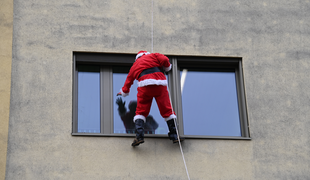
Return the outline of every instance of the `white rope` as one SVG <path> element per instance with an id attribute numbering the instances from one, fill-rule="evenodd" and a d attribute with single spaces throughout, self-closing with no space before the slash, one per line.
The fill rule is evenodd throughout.
<path id="1" fill-rule="evenodd" d="M 152 36 L 151 45 L 151 53 L 153 53 L 154 40 L 153 39 L 153 30 L 154 32 L 153 25 L 153 11 L 154 1 L 152 0 L 152 14 L 151 27 L 151 38 Z"/>
<path id="2" fill-rule="evenodd" d="M 174 122 L 176 129 L 179 145 L 183 160 L 185 168 L 187 174 L 188 180 L 190 180 L 190 178 L 187 167 L 186 162 L 184 156 L 183 150 L 181 145 L 179 133 L 177 126 L 176 120 L 174 117 Z M 151 29 L 151 38 L 152 36 L 151 45 L 151 51 L 153 54 L 154 40 L 154 36 L 153 38 L 154 34 L 153 21 L 153 15 L 154 9 L 153 11 L 154 4 L 154 0 L 152 0 L 152 12 Z M 174 110 L 172 104 L 170 93 L 168 85 L 167 84 L 168 95 L 169 93 L 169 98 L 172 110 L 174 113 Z M 183 82 L 185 79 L 186 74 L 185 74 Z M 184 82 L 183 83 L 184 85 Z"/>
<path id="3" fill-rule="evenodd" d="M 176 129 L 178 139 L 179 145 L 183 160 L 185 168 L 187 174 L 188 180 L 190 180 L 190 178 L 187 167 L 186 162 L 184 156 L 184 155 L 181 144 L 179 133 L 177 126 L 176 120 L 174 117 L 174 122 Z M 169 93 L 169 98 L 171 105 L 172 110 L 174 113 L 174 110 L 172 104 L 170 93 L 168 85 L 167 84 L 168 95 Z"/>

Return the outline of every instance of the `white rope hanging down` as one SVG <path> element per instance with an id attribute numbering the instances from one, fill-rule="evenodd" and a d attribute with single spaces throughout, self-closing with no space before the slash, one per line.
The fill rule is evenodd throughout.
<path id="1" fill-rule="evenodd" d="M 181 144 L 179 133 L 177 126 L 176 119 L 174 119 L 174 122 L 176 129 L 178 140 L 179 145 L 180 149 L 184 164 L 188 179 L 189 180 L 190 180 L 190 178 L 187 167 L 186 162 L 184 156 L 183 150 Z M 169 88 L 167 85 L 168 95 L 169 93 L 169 98 L 171 105 L 172 110 L 174 113 L 174 109 L 173 109 L 170 93 Z"/>
<path id="2" fill-rule="evenodd" d="M 151 39 L 152 37 L 151 42 L 151 53 L 153 53 L 153 48 L 154 44 L 153 35 L 154 37 L 153 33 L 154 34 L 153 30 L 154 32 L 153 25 L 153 13 L 154 1 L 152 0 L 152 13 L 151 28 Z"/>
<path id="3" fill-rule="evenodd" d="M 176 119 L 174 119 L 174 122 L 176 129 L 178 140 L 179 145 L 183 160 L 185 168 L 187 174 L 188 180 L 190 180 L 190 178 L 187 167 L 186 162 L 184 156 L 183 150 L 181 145 L 179 133 L 177 126 Z M 151 51 L 153 54 L 154 40 L 154 32 L 153 23 L 154 25 L 153 21 L 154 5 L 154 0 L 152 0 L 152 11 L 151 28 Z M 169 98 L 171 105 L 172 110 L 174 113 L 174 110 L 172 104 L 171 97 L 168 85 L 167 84 L 168 95 L 169 93 Z"/>

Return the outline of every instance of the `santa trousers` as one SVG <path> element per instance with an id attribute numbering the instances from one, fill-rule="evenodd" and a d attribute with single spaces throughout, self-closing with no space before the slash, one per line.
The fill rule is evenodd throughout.
<path id="1" fill-rule="evenodd" d="M 176 118 L 175 114 L 172 109 L 167 88 L 167 86 L 157 85 L 147 85 L 149 86 L 138 87 L 137 101 L 136 116 L 134 117 L 134 121 L 137 119 L 143 119 L 145 122 L 145 116 L 146 118 L 149 114 L 153 98 L 155 98 L 156 101 L 161 115 L 167 121 L 171 119 Z"/>

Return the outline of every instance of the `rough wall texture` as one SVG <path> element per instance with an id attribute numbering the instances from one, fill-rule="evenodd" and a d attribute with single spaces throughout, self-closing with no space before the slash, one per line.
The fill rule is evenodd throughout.
<path id="1" fill-rule="evenodd" d="M 10 120 L 6 179 L 183 179 L 187 178 L 178 146 L 174 146 L 165 139 L 150 139 L 138 149 L 129 147 L 131 139 L 111 137 L 71 137 L 72 111 L 72 51 L 79 51 L 135 53 L 142 49 L 150 50 L 152 46 L 151 29 L 151 1 L 139 0 L 134 1 L 108 0 L 51 1 L 43 0 L 14 0 L 14 18 L 11 113 Z M 310 120 L 309 102 L 310 98 L 309 84 L 310 30 L 310 0 L 241 1 L 221 0 L 217 1 L 203 0 L 169 0 L 155 0 L 154 5 L 154 52 L 169 54 L 219 56 L 237 56 L 243 58 L 244 78 L 252 141 L 214 140 L 187 140 L 183 145 L 186 160 L 191 179 L 310 179 L 309 167 L 310 163 Z"/>
<path id="2" fill-rule="evenodd" d="M 12 52 L 12 47 L 13 25 L 13 0 L 2 0 L 0 3 L 0 62 L 0 180 L 5 179 L 5 173 L 7 152 L 8 134 L 9 116 L 10 100 L 11 74 Z"/>

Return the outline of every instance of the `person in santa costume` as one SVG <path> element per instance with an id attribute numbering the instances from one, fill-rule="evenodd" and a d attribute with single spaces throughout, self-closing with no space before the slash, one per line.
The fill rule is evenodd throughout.
<path id="1" fill-rule="evenodd" d="M 149 114 L 153 98 L 155 98 L 161 115 L 167 123 L 169 130 L 168 136 L 174 143 L 178 142 L 178 139 L 175 125 L 174 120 L 176 116 L 172 109 L 167 88 L 168 83 L 166 77 L 162 71 L 161 73 L 161 68 L 166 72 L 170 71 L 172 66 L 169 61 L 168 57 L 162 54 L 158 53 L 150 53 L 146 51 L 139 51 L 137 55 L 136 54 L 136 59 L 130 70 L 123 87 L 117 95 L 121 95 L 125 98 L 129 94 L 131 85 L 133 84 L 134 80 L 138 80 L 137 106 L 135 115 L 133 119 L 135 125 L 136 137 L 133 142 L 131 146 L 137 146 L 142 143 L 144 143 L 144 125 L 146 121 L 146 118 Z"/>

